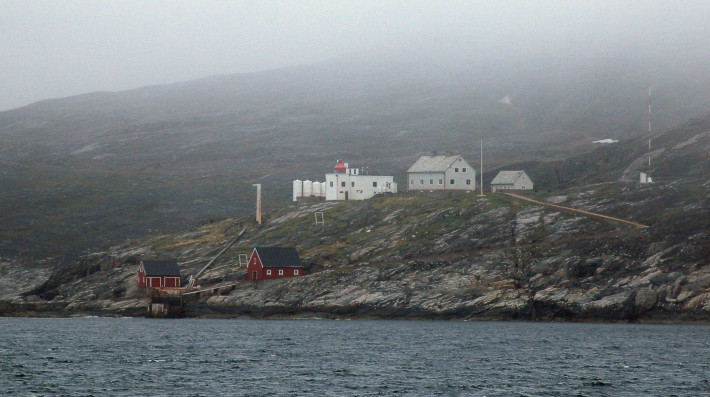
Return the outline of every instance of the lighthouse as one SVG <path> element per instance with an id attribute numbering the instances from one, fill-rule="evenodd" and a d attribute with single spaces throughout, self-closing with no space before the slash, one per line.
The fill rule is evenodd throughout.
<path id="1" fill-rule="evenodd" d="M 394 181 L 392 176 L 362 175 L 359 167 L 350 168 L 348 163 L 344 163 L 342 159 L 338 159 L 336 164 L 333 169 L 333 173 L 326 174 L 325 191 L 325 196 L 326 200 L 362 200 L 370 198 L 377 194 L 386 193 L 397 193 L 397 185 Z"/>

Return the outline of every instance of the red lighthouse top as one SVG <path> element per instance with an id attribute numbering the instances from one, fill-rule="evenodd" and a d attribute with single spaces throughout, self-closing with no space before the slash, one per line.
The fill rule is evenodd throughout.
<path id="1" fill-rule="evenodd" d="M 347 169 L 345 165 L 342 160 L 343 159 L 338 159 L 338 162 L 334 168 L 335 172 L 345 172 Z"/>

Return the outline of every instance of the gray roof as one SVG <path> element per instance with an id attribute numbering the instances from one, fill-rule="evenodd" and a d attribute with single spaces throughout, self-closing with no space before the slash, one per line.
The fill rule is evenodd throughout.
<path id="1" fill-rule="evenodd" d="M 180 271 L 178 265 L 176 261 L 160 261 L 142 260 L 141 263 L 145 271 L 146 276 L 167 276 L 180 277 Z"/>
<path id="2" fill-rule="evenodd" d="M 291 247 L 256 247 L 255 249 L 261 261 L 263 267 L 297 267 L 301 268 L 304 267 L 299 255 L 296 249 Z"/>
<path id="3" fill-rule="evenodd" d="M 526 173 L 520 169 L 515 171 L 500 171 L 492 181 L 491 184 L 514 184 L 520 176 Z"/>
<path id="4" fill-rule="evenodd" d="M 460 155 L 450 156 L 445 156 L 421 156 L 407 171 L 408 173 L 425 172 L 444 172 L 457 160 L 462 157 Z"/>

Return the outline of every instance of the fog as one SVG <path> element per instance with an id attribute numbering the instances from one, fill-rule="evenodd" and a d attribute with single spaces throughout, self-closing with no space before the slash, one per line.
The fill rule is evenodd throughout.
<path id="1" fill-rule="evenodd" d="M 466 60 L 473 63 L 516 62 L 553 56 L 564 61 L 619 57 L 678 65 L 677 73 L 708 60 L 710 29 L 710 2 L 632 1 L 559 2 L 543 1 L 492 2 L 462 1 L 433 2 L 429 1 L 336 1 L 263 2 L 253 1 L 218 2 L 210 1 L 139 1 L 113 2 L 78 1 L 56 2 L 30 1 L 0 2 L 0 87 L 0 110 L 7 110 L 41 100 L 97 91 L 113 91 L 188 80 L 214 75 L 250 72 L 356 56 L 362 62 L 384 55 L 404 57 L 425 53 L 441 54 L 437 61 L 443 63 Z"/>

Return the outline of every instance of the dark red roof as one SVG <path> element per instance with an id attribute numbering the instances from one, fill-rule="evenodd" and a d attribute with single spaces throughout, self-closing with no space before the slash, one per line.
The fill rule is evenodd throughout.
<path id="1" fill-rule="evenodd" d="M 263 267 L 294 267 L 303 268 L 304 266 L 296 249 L 292 247 L 256 247 L 255 250 L 257 251 Z"/>

